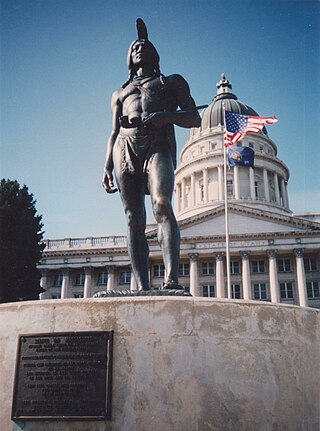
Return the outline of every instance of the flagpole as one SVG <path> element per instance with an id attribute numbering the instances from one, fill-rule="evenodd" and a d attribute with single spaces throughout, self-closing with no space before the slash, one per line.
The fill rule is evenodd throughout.
<path id="1" fill-rule="evenodd" d="M 225 106 L 223 102 L 224 131 L 223 147 L 224 149 L 224 194 L 225 216 L 225 226 L 226 248 L 226 260 L 227 282 L 227 287 L 228 297 L 230 300 L 232 296 L 231 294 L 231 290 L 230 269 L 230 255 L 229 238 L 229 234 L 228 211 L 228 207 L 227 184 L 227 174 L 226 151 L 226 142 L 225 138 L 226 132 Z"/>
<path id="2" fill-rule="evenodd" d="M 228 298 L 232 298 L 230 275 L 230 255 L 229 236 L 228 213 L 227 181 L 226 144 L 229 144 L 229 138 L 231 146 L 243 138 L 242 137 L 248 133 L 257 133 L 263 128 L 265 124 L 272 124 L 278 121 L 275 116 L 269 117 L 253 116 L 243 115 L 245 114 L 230 113 L 232 120 L 232 132 L 230 133 L 231 139 L 229 135 L 230 130 L 227 129 L 226 120 L 225 103 L 223 103 L 224 133 L 223 145 L 224 149 L 224 192 L 225 214 L 225 225 L 226 247 L 227 284 Z"/>

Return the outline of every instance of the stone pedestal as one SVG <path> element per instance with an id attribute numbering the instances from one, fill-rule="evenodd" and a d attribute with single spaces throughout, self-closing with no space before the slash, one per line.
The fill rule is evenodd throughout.
<path id="1" fill-rule="evenodd" d="M 0 305 L 0 359 L 1 363 L 0 422 L 2 431 L 89 431 L 198 431 L 227 430 L 232 431 L 319 430 L 319 378 L 315 365 L 319 363 L 319 310 L 301 307 L 250 301 L 184 297 L 164 297 L 138 297 L 50 300 L 36 301 Z M 72 421 L 14 423 L 10 420 L 18 336 L 22 334 L 54 333 L 76 331 L 114 331 L 112 400 L 112 421 Z"/>

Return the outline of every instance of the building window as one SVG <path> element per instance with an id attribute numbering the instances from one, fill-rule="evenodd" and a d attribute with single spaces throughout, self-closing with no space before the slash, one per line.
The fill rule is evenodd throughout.
<path id="1" fill-rule="evenodd" d="M 214 275 L 214 263 L 212 262 L 203 262 L 202 265 L 202 275 Z"/>
<path id="2" fill-rule="evenodd" d="M 51 299 L 61 299 L 61 295 L 51 295 Z"/>
<path id="3" fill-rule="evenodd" d="M 131 272 L 129 271 L 121 271 L 119 275 L 119 283 L 122 284 L 130 284 L 131 278 Z"/>
<path id="4" fill-rule="evenodd" d="M 203 288 L 203 297 L 213 297 L 215 296 L 214 285 L 204 285 Z"/>
<path id="5" fill-rule="evenodd" d="M 204 185 L 202 184 L 200 184 L 200 199 L 203 203 L 204 199 Z"/>
<path id="6" fill-rule="evenodd" d="M 269 185 L 270 201 L 272 202 L 276 202 L 275 188 L 273 183 L 272 180 L 269 180 Z"/>
<path id="7" fill-rule="evenodd" d="M 283 282 L 285 283 L 280 283 L 280 293 L 281 299 L 293 299 L 293 287 L 291 282 Z"/>
<path id="8" fill-rule="evenodd" d="M 61 287 L 62 285 L 63 278 L 63 274 L 61 273 L 59 273 L 55 275 L 53 285 L 55 287 Z M 55 299 L 57 298 L 52 298 Z"/>
<path id="9" fill-rule="evenodd" d="M 308 272 L 316 271 L 317 270 L 316 259 L 314 258 L 304 258 L 304 263 L 305 271 Z"/>
<path id="10" fill-rule="evenodd" d="M 164 277 L 165 271 L 165 269 L 164 264 L 158 264 L 153 266 L 153 276 L 156 277 Z"/>
<path id="11" fill-rule="evenodd" d="M 75 298 L 83 298 L 84 297 L 83 294 L 77 293 L 72 296 Z"/>
<path id="12" fill-rule="evenodd" d="M 189 263 L 181 263 L 183 264 L 179 264 L 179 276 L 189 276 Z"/>
<path id="13" fill-rule="evenodd" d="M 259 185 L 258 181 L 255 181 L 254 183 L 255 195 L 256 199 L 258 199 L 259 195 Z"/>
<path id="14" fill-rule="evenodd" d="M 290 272 L 291 270 L 291 263 L 290 259 L 279 259 L 277 260 L 278 272 Z"/>
<path id="15" fill-rule="evenodd" d="M 230 273 L 233 274 L 240 274 L 240 265 L 239 261 L 230 261 Z"/>
<path id="16" fill-rule="evenodd" d="M 227 180 L 227 196 L 233 196 L 233 180 Z"/>
<path id="17" fill-rule="evenodd" d="M 258 284 L 254 284 L 254 299 L 259 300 L 265 300 L 267 299 L 267 295 L 266 284 L 264 283 L 256 283 Z"/>
<path id="18" fill-rule="evenodd" d="M 108 272 L 100 272 L 99 274 L 98 272 L 98 277 L 97 284 L 100 285 L 106 285 L 108 281 Z"/>
<path id="19" fill-rule="evenodd" d="M 75 283 L 73 283 L 77 286 L 83 286 L 85 281 L 85 273 L 77 273 L 75 277 Z"/>
<path id="20" fill-rule="evenodd" d="M 252 273 L 265 273 L 265 261 L 263 260 L 253 260 L 252 263 Z"/>
<path id="21" fill-rule="evenodd" d="M 307 294 L 308 298 L 318 298 L 320 297 L 319 282 L 317 281 L 313 281 L 311 282 L 307 282 Z"/>
<path id="22" fill-rule="evenodd" d="M 240 299 L 241 297 L 241 289 L 239 284 L 232 284 L 231 287 L 232 298 L 235 299 Z"/>

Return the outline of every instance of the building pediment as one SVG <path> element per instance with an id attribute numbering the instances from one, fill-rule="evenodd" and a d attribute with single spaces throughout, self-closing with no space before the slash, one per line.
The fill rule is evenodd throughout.
<path id="1" fill-rule="evenodd" d="M 246 206 L 234 204 L 229 204 L 228 210 L 229 230 L 230 235 L 240 235 L 271 234 L 279 232 L 284 233 L 295 233 L 299 232 L 304 233 L 315 231 L 320 232 L 320 224 L 303 219 L 295 216 L 256 209 Z M 179 222 L 181 234 L 181 237 L 204 236 L 220 236 L 225 234 L 225 215 L 224 204 L 214 209 L 185 219 Z"/>

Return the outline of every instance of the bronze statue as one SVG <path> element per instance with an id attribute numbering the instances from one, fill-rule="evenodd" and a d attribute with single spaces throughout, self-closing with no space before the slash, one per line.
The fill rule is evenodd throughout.
<path id="1" fill-rule="evenodd" d="M 185 128 L 200 127 L 201 120 L 187 83 L 183 77 L 177 74 L 165 76 L 160 72 L 158 52 L 148 38 L 146 26 L 141 19 L 137 19 L 138 38 L 129 47 L 128 55 L 129 79 L 112 96 L 112 132 L 107 143 L 106 158 L 103 181 L 103 186 L 108 193 L 116 192 L 113 181 L 113 169 L 126 215 L 128 227 L 128 248 L 133 273 L 139 290 L 149 290 L 148 265 L 149 250 L 145 232 L 146 224 L 145 195 L 150 193 L 154 217 L 158 225 L 158 240 L 162 250 L 165 272 L 165 279 L 162 289 L 182 289 L 178 282 L 180 235 L 178 225 L 174 215 L 171 202 L 174 188 L 174 170 L 176 166 L 176 144 L 174 132 L 174 124 Z"/>

